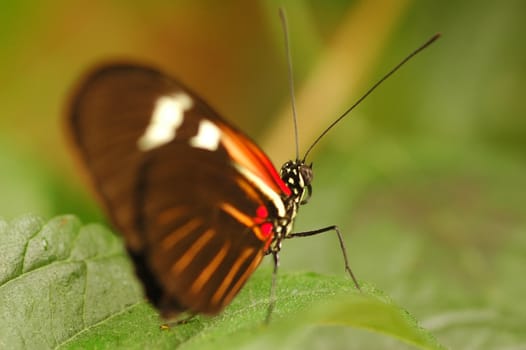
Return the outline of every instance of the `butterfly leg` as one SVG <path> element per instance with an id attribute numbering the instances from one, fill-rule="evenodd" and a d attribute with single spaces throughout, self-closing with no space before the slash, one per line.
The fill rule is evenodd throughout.
<path id="1" fill-rule="evenodd" d="M 278 252 L 272 252 L 273 259 L 274 265 L 270 293 L 269 304 L 265 321 L 266 325 L 270 322 L 271 317 L 276 301 L 275 289 L 276 290 L 277 275 L 279 263 L 279 257 Z"/>
<path id="2" fill-rule="evenodd" d="M 183 325 L 188 323 L 192 320 L 198 315 L 196 314 L 192 314 L 188 316 L 183 318 L 170 321 L 167 322 L 161 325 L 160 328 L 162 330 L 171 329 L 169 328 L 173 327 L 180 325 Z"/>
<path id="3" fill-rule="evenodd" d="M 298 237 L 306 237 L 315 235 L 327 232 L 332 231 L 336 232 L 342 252 L 344 260 L 345 265 L 345 269 L 353 281 L 357 289 L 361 291 L 361 289 L 355 276 L 351 269 L 348 261 L 347 252 L 345 246 L 344 241 L 339 229 L 337 225 L 330 226 L 315 230 L 302 232 L 292 233 L 286 236 L 287 239 Z"/>

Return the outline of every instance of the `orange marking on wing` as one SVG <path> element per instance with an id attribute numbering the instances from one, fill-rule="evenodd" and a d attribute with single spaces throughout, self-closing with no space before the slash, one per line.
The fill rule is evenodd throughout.
<path id="1" fill-rule="evenodd" d="M 228 203 L 224 202 L 220 203 L 220 208 L 231 216 L 243 225 L 247 227 L 250 227 L 254 225 L 254 220 L 248 215 L 247 215 Z"/>
<path id="2" fill-rule="evenodd" d="M 258 254 L 253 260 L 239 279 L 236 283 L 224 298 L 222 304 L 223 306 L 229 303 L 232 298 L 237 294 L 240 289 L 244 284 L 248 278 L 254 271 L 261 261 L 263 256 L 262 254 Z"/>
<path id="3" fill-rule="evenodd" d="M 216 271 L 226 256 L 231 245 L 228 241 L 226 243 L 214 257 L 206 267 L 199 275 L 195 280 L 190 288 L 192 294 L 197 294 L 202 288 L 205 283 L 210 280 L 211 277 Z"/>
<path id="4" fill-rule="evenodd" d="M 272 163 L 266 155 L 254 144 L 247 138 L 237 133 L 233 130 L 223 125 L 219 125 L 223 134 L 221 138 L 221 142 L 227 150 L 229 154 L 235 161 L 251 171 L 259 177 L 271 188 L 277 193 L 284 194 L 288 196 L 291 196 L 291 191 L 281 179 Z"/>
<path id="5" fill-rule="evenodd" d="M 273 164 L 270 160 L 261 150 L 258 146 L 250 142 L 248 145 L 251 150 L 262 164 L 264 169 L 268 170 L 269 174 L 273 180 L 279 187 L 282 192 L 289 197 L 292 193 L 288 187 L 283 181 L 280 176 Z"/>
<path id="6" fill-rule="evenodd" d="M 179 227 L 166 236 L 161 242 L 161 247 L 165 250 L 171 249 L 181 240 L 196 229 L 202 222 L 202 221 L 197 218 L 193 218 L 180 227 Z"/>
<path id="7" fill-rule="evenodd" d="M 186 213 L 190 210 L 186 207 L 182 206 L 177 206 L 175 207 L 171 207 L 163 210 L 157 215 L 156 220 L 159 225 L 165 225 L 174 221 L 179 217 L 182 217 L 184 213 Z"/>
<path id="8" fill-rule="evenodd" d="M 250 199 L 256 202 L 260 205 L 262 205 L 261 195 L 257 192 L 256 191 L 252 185 L 243 177 L 242 176 L 238 176 L 237 178 L 236 176 L 236 183 L 240 186 Z"/>
<path id="9" fill-rule="evenodd" d="M 227 275 L 224 279 L 219 287 L 214 294 L 211 299 L 211 304 L 218 304 L 223 297 L 226 291 L 233 279 L 233 278 L 237 273 L 241 267 L 241 266 L 254 252 L 256 248 L 247 248 L 239 255 L 235 262 L 230 269 Z"/>
<path id="10" fill-rule="evenodd" d="M 225 202 L 220 204 L 220 208 L 231 216 L 243 225 L 252 230 L 252 231 L 261 241 L 265 242 L 272 238 L 267 232 L 262 231 L 262 226 L 261 228 L 259 221 L 257 224 L 254 218 L 249 216 L 240 211 L 233 206 Z"/>
<path id="11" fill-rule="evenodd" d="M 205 233 L 200 236 L 192 245 L 176 262 L 172 267 L 172 271 L 177 272 L 183 271 L 191 262 L 202 248 L 213 238 L 215 231 L 212 229 L 208 229 Z"/>

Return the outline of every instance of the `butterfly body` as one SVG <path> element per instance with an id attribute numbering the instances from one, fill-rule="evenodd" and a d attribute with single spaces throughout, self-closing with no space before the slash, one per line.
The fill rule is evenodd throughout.
<path id="1" fill-rule="evenodd" d="M 167 317 L 186 311 L 193 313 L 215 314 L 228 305 L 260 263 L 264 255 L 279 253 L 282 241 L 292 232 L 293 221 L 306 193 L 310 196 L 311 168 L 302 161 L 285 162 L 279 174 L 265 154 L 246 136 L 223 119 L 193 92 L 177 81 L 154 69 L 137 65 L 115 64 L 101 67 L 92 72 L 82 81 L 73 98 L 69 123 L 74 142 L 113 223 L 122 234 L 149 299 Z"/>

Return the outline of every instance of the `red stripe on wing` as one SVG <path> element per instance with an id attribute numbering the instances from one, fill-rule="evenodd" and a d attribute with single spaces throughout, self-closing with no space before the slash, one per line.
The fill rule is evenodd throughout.
<path id="1" fill-rule="evenodd" d="M 265 155 L 257 145 L 243 135 L 223 124 L 218 124 L 223 134 L 222 142 L 232 159 L 255 174 L 277 193 L 290 196 L 292 192 L 282 180 L 269 158 Z"/>

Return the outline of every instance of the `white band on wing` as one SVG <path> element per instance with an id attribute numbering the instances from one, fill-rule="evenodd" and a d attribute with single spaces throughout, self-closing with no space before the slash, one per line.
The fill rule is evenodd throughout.
<path id="1" fill-rule="evenodd" d="M 284 204 L 281 198 L 278 193 L 277 193 L 262 180 L 256 175 L 249 170 L 238 163 L 233 162 L 234 167 L 246 178 L 251 182 L 272 201 L 277 210 L 278 217 L 284 217 L 286 213 Z"/>
<path id="2" fill-rule="evenodd" d="M 151 149 L 156 148 L 170 142 L 175 138 L 177 128 L 183 123 L 185 111 L 191 109 L 194 103 L 191 97 L 185 93 L 180 92 L 172 95 L 160 97 L 156 102 L 150 122 L 143 135 L 137 140 L 137 147 L 142 151 L 147 151 Z"/>

